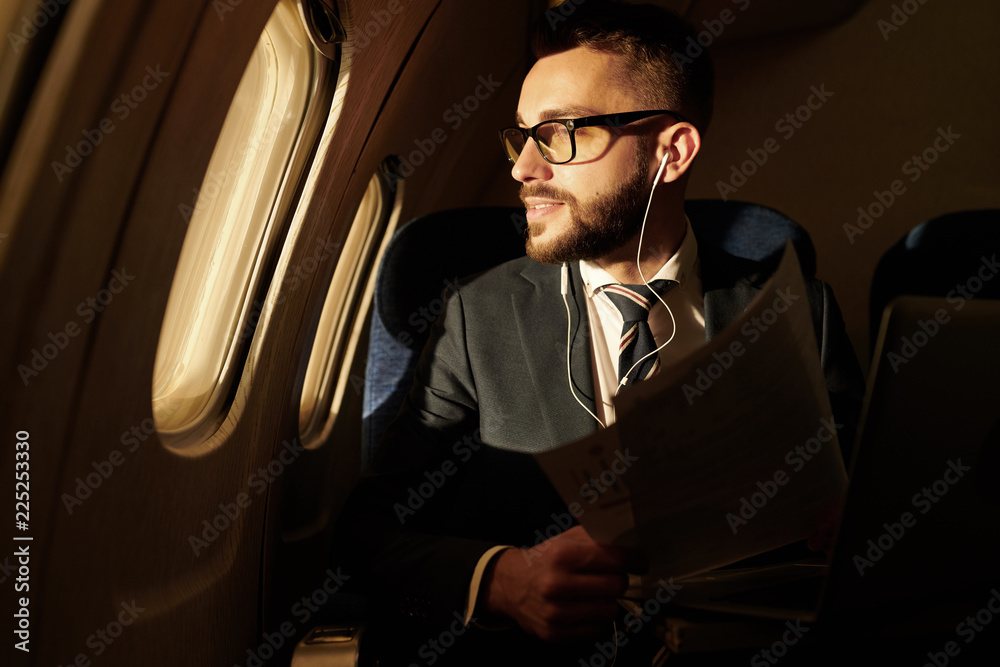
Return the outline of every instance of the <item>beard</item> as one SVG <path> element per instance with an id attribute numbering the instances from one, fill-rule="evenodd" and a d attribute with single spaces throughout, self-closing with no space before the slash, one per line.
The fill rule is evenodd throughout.
<path id="1" fill-rule="evenodd" d="M 548 198 L 563 202 L 570 214 L 571 223 L 568 231 L 543 246 L 535 240 L 545 232 L 546 222 L 531 223 L 525 231 L 527 255 L 538 262 L 553 264 L 582 260 L 591 261 L 605 256 L 623 246 L 639 233 L 643 220 L 648 186 L 644 151 L 640 150 L 631 173 L 609 193 L 594 196 L 582 203 L 573 194 L 542 183 L 521 186 L 521 200 L 531 196 Z"/>

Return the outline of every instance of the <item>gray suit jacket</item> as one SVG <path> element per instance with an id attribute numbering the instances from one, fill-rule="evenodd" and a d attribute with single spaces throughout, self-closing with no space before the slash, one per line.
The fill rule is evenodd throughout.
<path id="1" fill-rule="evenodd" d="M 569 393 L 565 363 L 566 315 L 560 291 L 560 268 L 521 257 L 463 282 L 450 298 L 425 347 L 411 391 L 383 439 L 375 460 L 350 498 L 339 522 L 337 540 L 344 550 L 340 557 L 351 571 L 368 575 L 366 589 L 398 603 L 397 610 L 408 616 L 446 623 L 464 611 L 472 571 L 483 552 L 495 544 L 534 545 L 547 527 L 567 521 L 567 508 L 530 455 L 591 434 L 598 425 Z M 822 365 L 845 449 L 852 441 L 865 385 L 830 288 L 814 279 L 806 284 Z M 700 251 L 707 338 L 717 334 L 744 309 L 766 280 L 758 264 L 703 246 Z M 572 265 L 570 293 L 572 378 L 578 395 L 594 410 L 594 394 L 587 313 L 578 266 Z"/>

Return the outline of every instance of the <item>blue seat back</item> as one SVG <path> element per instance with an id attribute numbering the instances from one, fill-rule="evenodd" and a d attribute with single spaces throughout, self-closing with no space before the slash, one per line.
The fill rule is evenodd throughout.
<path id="1" fill-rule="evenodd" d="M 1000 299 L 1000 279 L 982 280 L 980 271 L 1000 250 L 1000 209 L 987 209 L 954 212 L 936 217 L 915 227 L 884 253 L 877 266 L 873 277 L 869 306 L 871 343 L 873 350 L 884 309 L 897 296 L 906 295 L 965 298 L 958 290 L 960 286 L 974 298 Z"/>

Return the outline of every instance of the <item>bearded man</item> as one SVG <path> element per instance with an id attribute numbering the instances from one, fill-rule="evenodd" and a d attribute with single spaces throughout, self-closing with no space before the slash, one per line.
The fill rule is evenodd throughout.
<path id="1" fill-rule="evenodd" d="M 612 637 L 629 567 L 627 553 L 596 543 L 577 525 L 537 545 L 536 534 L 568 515 L 566 502 L 559 498 L 531 455 L 585 436 L 614 421 L 613 396 L 691 353 L 738 316 L 768 278 L 759 265 L 698 243 L 683 209 L 686 185 L 712 115 L 712 68 L 705 54 L 694 60 L 682 56 L 692 31 L 676 17 L 656 8 L 590 0 L 554 29 L 541 23 L 534 38 L 536 61 L 523 83 L 514 126 L 500 132 L 527 213 L 526 256 L 469 279 L 451 297 L 430 338 L 404 406 L 383 439 L 375 461 L 348 503 L 337 539 L 348 547 L 347 566 L 365 572 L 382 610 L 395 609 L 426 622 L 425 638 L 456 637 L 472 626 L 494 629 L 492 644 L 532 652 L 552 643 L 579 641 L 593 649 L 595 637 Z M 838 424 L 855 420 L 863 390 L 862 377 L 830 289 L 816 280 L 807 287 L 824 371 Z M 448 479 L 413 516 L 399 517 L 392 506 L 436 473 Z M 623 342 L 621 298 L 647 303 L 648 320 Z M 627 361 L 618 349 L 641 346 Z"/>

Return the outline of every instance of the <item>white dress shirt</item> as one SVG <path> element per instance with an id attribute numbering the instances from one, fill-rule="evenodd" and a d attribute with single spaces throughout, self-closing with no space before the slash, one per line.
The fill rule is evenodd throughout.
<path id="1" fill-rule="evenodd" d="M 675 362 L 688 356 L 705 343 L 704 305 L 696 238 L 688 220 L 685 234 L 677 251 L 653 276 L 645 276 L 647 283 L 657 279 L 671 279 L 680 284 L 661 297 L 672 313 L 674 322 L 664 306 L 659 300 L 654 301 L 649 314 L 649 326 L 658 347 L 671 340 L 658 354 L 661 362 L 660 373 L 670 373 L 669 367 Z M 623 316 L 602 288 L 618 282 L 608 273 L 593 262 L 580 261 L 580 273 L 583 280 L 590 326 L 592 359 L 597 415 L 607 427 L 616 420 L 612 401 L 618 386 L 618 367 L 619 343 L 623 326 Z"/>
<path id="2" fill-rule="evenodd" d="M 679 284 L 662 297 L 672 313 L 676 329 L 666 308 L 657 300 L 650 309 L 649 320 L 650 329 L 658 347 L 674 336 L 668 345 L 658 352 L 661 363 L 660 373 L 669 373 L 672 364 L 688 355 L 705 343 L 704 305 L 697 242 L 688 220 L 685 233 L 677 252 L 652 276 L 645 276 L 648 282 L 657 279 L 676 280 Z M 606 427 L 615 421 L 613 401 L 617 387 L 618 346 L 624 321 L 620 312 L 601 288 L 618 282 L 593 262 L 580 261 L 580 270 L 587 302 L 597 415 Z M 464 620 L 467 625 L 472 621 L 485 569 L 491 560 L 508 546 L 501 545 L 488 550 L 478 561 L 470 586 Z M 565 384 L 550 391 L 570 390 Z"/>

